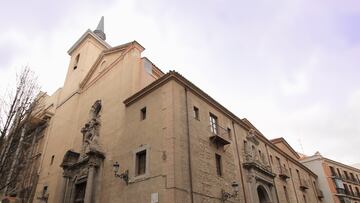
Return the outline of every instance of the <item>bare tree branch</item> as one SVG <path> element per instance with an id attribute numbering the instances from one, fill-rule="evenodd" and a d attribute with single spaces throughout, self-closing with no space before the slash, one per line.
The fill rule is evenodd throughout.
<path id="1" fill-rule="evenodd" d="M 0 180 L 7 180 L 4 182 L 0 181 L 2 183 L 0 186 L 0 192 L 3 187 L 6 193 L 8 187 L 16 186 L 16 182 L 20 173 L 20 168 L 24 166 L 28 161 L 26 158 L 26 150 L 30 150 L 27 144 L 26 144 L 28 137 L 27 127 L 34 116 L 34 113 L 39 112 L 40 100 L 44 94 L 40 94 L 40 89 L 37 82 L 37 78 L 34 73 L 29 67 L 25 67 L 16 76 L 16 86 L 13 91 L 9 90 L 6 92 L 4 96 L 0 97 Z M 31 139 L 31 136 L 37 136 L 30 134 L 29 139 Z"/>

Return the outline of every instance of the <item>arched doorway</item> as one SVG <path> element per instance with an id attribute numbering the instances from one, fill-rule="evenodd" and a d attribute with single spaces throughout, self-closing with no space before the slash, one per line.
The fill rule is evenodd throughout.
<path id="1" fill-rule="evenodd" d="M 271 202 L 268 194 L 264 187 L 260 185 L 260 186 L 257 187 L 257 191 L 259 200 L 259 203 L 269 203 Z"/>

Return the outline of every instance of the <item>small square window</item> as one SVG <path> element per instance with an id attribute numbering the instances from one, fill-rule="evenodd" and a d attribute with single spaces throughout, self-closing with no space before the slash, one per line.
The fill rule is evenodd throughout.
<path id="1" fill-rule="evenodd" d="M 54 161 L 54 157 L 56 156 L 52 155 L 50 165 L 52 165 Z"/>
<path id="2" fill-rule="evenodd" d="M 48 192 L 48 186 L 44 186 L 43 189 L 42 193 L 44 197 Z"/>
<path id="3" fill-rule="evenodd" d="M 75 59 L 73 70 L 77 69 L 78 64 L 80 56 L 80 54 L 78 54 Z"/>
<path id="4" fill-rule="evenodd" d="M 221 155 L 217 154 L 215 154 L 216 166 L 216 171 L 218 176 L 222 176 L 222 166 L 221 159 Z"/>
<path id="5" fill-rule="evenodd" d="M 194 118 L 198 120 L 199 120 L 199 109 L 198 108 L 194 106 L 193 108 Z"/>
<path id="6" fill-rule="evenodd" d="M 230 139 L 231 137 L 231 129 L 229 128 L 227 128 L 227 132 Z"/>
<path id="7" fill-rule="evenodd" d="M 144 151 L 137 152 L 136 155 L 136 175 L 141 175 L 145 174 L 146 170 L 146 150 L 142 150 Z"/>
<path id="8" fill-rule="evenodd" d="M 145 120 L 146 118 L 146 107 L 142 108 L 140 114 L 141 112 L 141 120 Z"/>

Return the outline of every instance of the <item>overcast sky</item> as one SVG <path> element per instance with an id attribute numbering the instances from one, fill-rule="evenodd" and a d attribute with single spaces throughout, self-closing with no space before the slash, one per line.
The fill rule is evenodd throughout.
<path id="1" fill-rule="evenodd" d="M 360 163 L 360 1 L 316 0 L 290 0 L 276 1 L 264 0 L 244 1 L 240 0 L 228 1 L 215 0 L 191 1 L 184 0 L 180 1 L 103 1 L 67 0 L 57 1 L 41 0 L 23 1 L 14 0 L 2 2 L 0 10 L 0 87 L 3 92 L 16 70 L 28 64 L 38 75 L 42 88 L 50 94 L 63 85 L 70 57 L 65 53 L 86 30 L 95 28 L 101 16 L 105 16 L 105 30 L 108 43 L 113 46 L 136 40 L 146 48 L 143 54 L 165 72 L 175 69 L 241 118 L 246 117 L 268 138 L 284 137 L 296 151 L 311 155 L 318 151 L 326 157 L 348 164 Z"/>

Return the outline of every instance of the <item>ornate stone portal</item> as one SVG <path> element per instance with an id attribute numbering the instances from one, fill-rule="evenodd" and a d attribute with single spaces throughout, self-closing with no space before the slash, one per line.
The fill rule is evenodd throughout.
<path id="1" fill-rule="evenodd" d="M 101 124 L 100 120 L 101 100 L 97 100 L 92 106 L 90 110 L 89 120 L 80 131 L 83 135 L 81 152 L 79 153 L 72 150 L 68 150 L 65 155 L 61 166 L 64 170 L 63 177 L 64 177 L 60 193 L 61 197 L 61 202 L 87 203 L 97 202 L 96 200 L 99 195 L 97 195 L 97 191 L 99 191 L 100 173 L 105 155 L 99 142 L 100 133 L 99 132 Z"/>
<path id="2" fill-rule="evenodd" d="M 259 149 L 259 141 L 256 136 L 256 132 L 254 129 L 250 129 L 246 137 L 246 140 L 244 148 L 244 160 L 243 167 L 247 170 L 244 170 L 246 177 L 246 185 L 247 183 L 251 191 L 249 191 L 252 202 L 269 203 L 277 203 L 276 194 L 274 187 L 274 177 L 276 176 L 272 171 L 268 161 L 265 155 L 265 153 L 261 153 Z"/>

